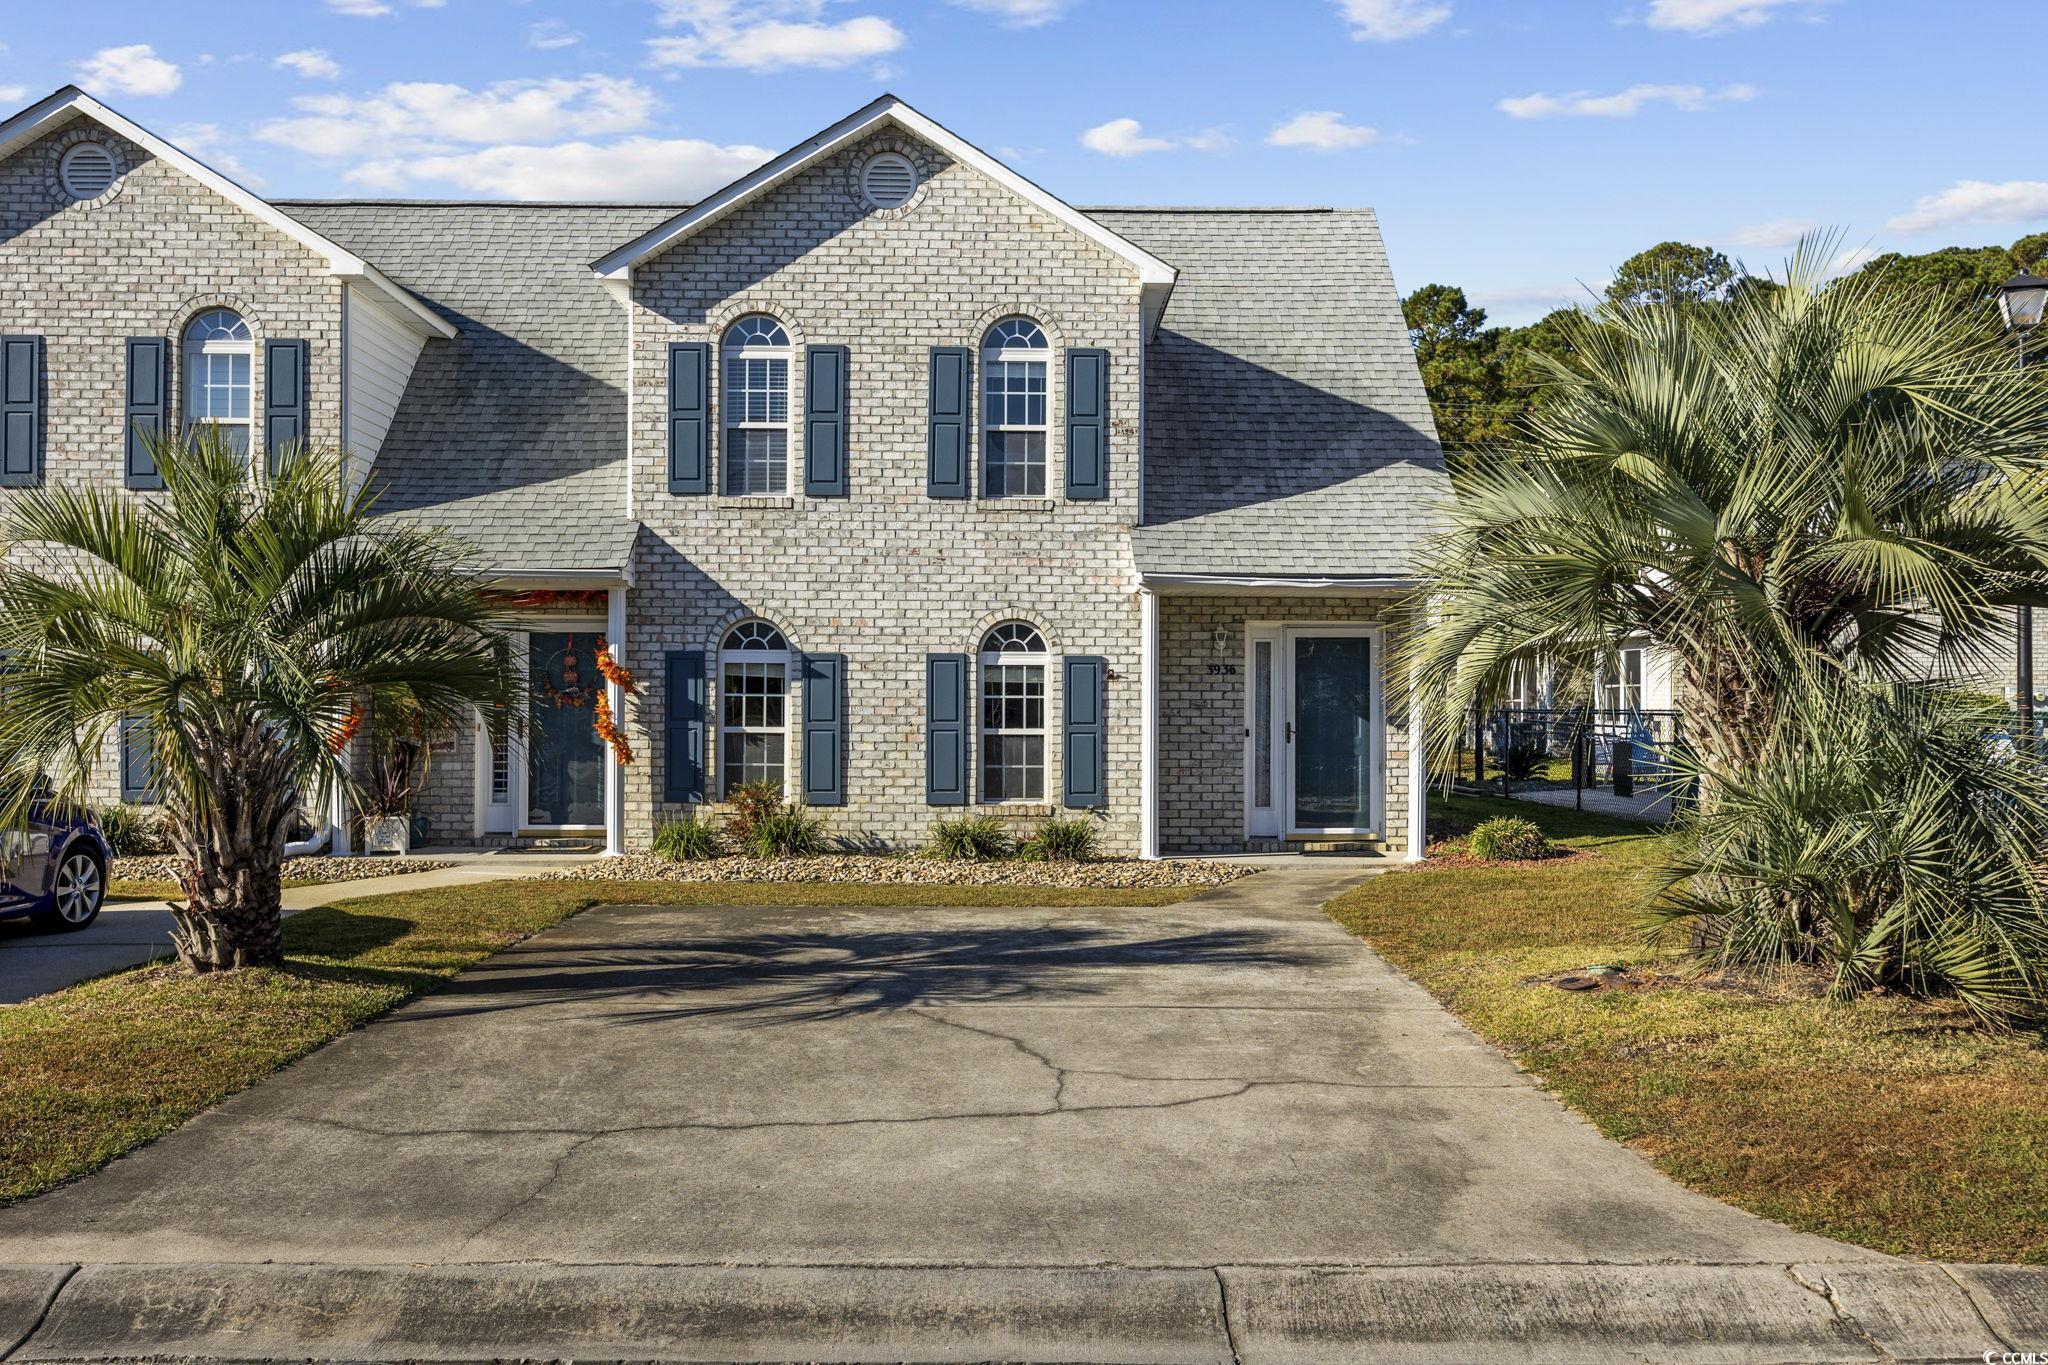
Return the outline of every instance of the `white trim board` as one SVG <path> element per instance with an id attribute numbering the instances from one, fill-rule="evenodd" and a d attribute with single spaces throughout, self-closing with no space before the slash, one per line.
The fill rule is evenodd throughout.
<path id="1" fill-rule="evenodd" d="M 78 117 L 84 116 L 127 138 L 285 236 L 321 256 L 335 276 L 362 283 L 400 309 L 408 326 L 423 335 L 452 339 L 457 330 L 418 298 L 365 260 L 295 220 L 250 191 L 72 85 L 66 86 L 0 123 L 0 159 Z"/>
<path id="2" fill-rule="evenodd" d="M 1147 335 L 1158 325 L 1179 271 L 1028 180 L 893 95 L 884 95 L 808 140 L 792 148 L 680 214 L 600 258 L 590 267 L 602 281 L 630 281 L 632 270 L 784 182 L 807 167 L 887 125 L 894 125 L 934 146 L 1025 200 L 1079 235 L 1127 263 L 1138 276 Z"/>

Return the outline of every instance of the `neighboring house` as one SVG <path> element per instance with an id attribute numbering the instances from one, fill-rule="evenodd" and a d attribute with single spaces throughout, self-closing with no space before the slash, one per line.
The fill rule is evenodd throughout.
<path id="1" fill-rule="evenodd" d="M 1615 649 L 1612 660 L 1602 658 L 1594 664 L 1592 699 L 1595 709 L 1612 713 L 1673 711 L 1676 707 L 1672 659 L 1667 648 L 1646 634 L 1626 636 Z M 1539 710 L 1570 708 L 1586 704 L 1583 692 L 1576 696 L 1562 696 L 1556 670 L 1547 662 L 1516 665 L 1502 704 L 1510 709 Z"/>
<path id="2" fill-rule="evenodd" d="M 647 844 L 657 824 L 759 779 L 827 811 L 835 835 L 895 847 L 923 840 L 936 817 L 983 809 L 1022 821 L 1068 811 L 1100 820 L 1107 849 L 1144 854 L 1244 850 L 1295 838 L 1361 840 L 1419 852 L 1424 794 L 1407 713 L 1387 696 L 1385 657 L 1414 577 L 1412 550 L 1448 484 L 1375 220 L 1368 210 L 1072 208 L 892 97 L 878 100 L 696 206 L 261 201 L 78 91 L 67 88 L 0 125 L 0 333 L 6 334 L 7 482 L 155 482 L 129 427 L 217 421 L 258 451 L 289 435 L 343 447 L 386 511 L 447 527 L 473 542 L 521 614 L 521 656 L 535 683 L 534 723 L 514 742 L 489 722 L 435 754 L 425 808 L 437 840 L 601 833 L 613 850 Z M 589 703 L 607 686 L 634 761 L 598 740 Z M 600 638 L 639 684 L 632 697 L 597 676 Z"/>

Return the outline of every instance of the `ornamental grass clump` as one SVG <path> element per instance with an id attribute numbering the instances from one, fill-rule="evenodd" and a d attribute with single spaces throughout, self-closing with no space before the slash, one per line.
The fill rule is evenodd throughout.
<path id="1" fill-rule="evenodd" d="M 827 841 L 823 819 L 800 805 L 782 807 L 759 817 L 752 825 L 743 846 L 745 851 L 758 858 L 785 858 L 813 856 L 826 851 Z"/>
<path id="2" fill-rule="evenodd" d="M 933 856 L 947 861 L 986 861 L 1007 858 L 1015 852 L 1015 843 L 1000 819 L 990 815 L 977 815 L 938 820 L 934 826 L 928 852 Z"/>
<path id="3" fill-rule="evenodd" d="M 2041 877 L 2048 840 L 2048 774 L 2002 736 L 2010 721 L 2002 705 L 1937 685 L 1855 681 L 1812 684 L 1775 726 L 1765 761 L 1734 774 L 1713 775 L 1689 759 L 1706 799 L 1674 827 L 1650 911 L 1654 937 L 1681 932 L 1701 965 L 1752 971 L 1792 965 L 1822 972 L 1832 998 L 1849 999 L 1874 991 L 1955 998 L 1986 1023 L 2015 1023 L 2048 1017 L 2048 902 Z"/>
<path id="4" fill-rule="evenodd" d="M 1040 862 L 1075 863 L 1088 861 L 1094 857 L 1097 843 L 1097 829 L 1094 823 L 1082 817 L 1055 817 L 1044 822 L 1031 837 L 1021 845 L 1017 853 L 1022 860 Z"/>
<path id="5" fill-rule="evenodd" d="M 1534 822 L 1518 817 L 1503 816 L 1487 820 L 1475 827 L 1468 839 L 1467 849 L 1473 857 L 1485 861 L 1523 861 L 1550 858 L 1557 854 L 1558 848 Z"/>
<path id="6" fill-rule="evenodd" d="M 691 817 L 663 821 L 656 829 L 651 850 L 658 856 L 670 862 L 702 861 L 719 856 L 724 850 L 718 831 L 710 825 Z"/>

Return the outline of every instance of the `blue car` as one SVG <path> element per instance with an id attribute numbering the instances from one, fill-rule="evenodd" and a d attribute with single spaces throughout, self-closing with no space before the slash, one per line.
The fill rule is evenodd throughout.
<path id="1" fill-rule="evenodd" d="M 83 930 L 97 918 L 104 902 L 111 851 L 94 818 L 84 811 L 60 813 L 49 805 L 31 805 L 26 830 L 0 830 L 0 919 L 28 916 L 40 927 L 61 933 Z"/>

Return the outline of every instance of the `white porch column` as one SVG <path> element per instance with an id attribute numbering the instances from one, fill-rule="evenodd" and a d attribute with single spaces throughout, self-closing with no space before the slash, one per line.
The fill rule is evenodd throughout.
<path id="1" fill-rule="evenodd" d="M 350 836 L 346 796 L 339 782 L 333 785 L 328 798 L 328 814 L 331 854 L 336 857 L 351 856 L 353 851 Z M 348 759 L 345 752 L 340 759 L 344 767 L 348 767 Z"/>
<path id="2" fill-rule="evenodd" d="M 1145 859 L 1159 858 L 1158 800 L 1159 796 L 1157 730 L 1160 697 L 1159 676 L 1158 598 L 1152 590 L 1142 587 L 1139 594 L 1141 614 L 1141 677 L 1140 736 L 1141 777 L 1140 854 Z"/>
<path id="3" fill-rule="evenodd" d="M 1427 757 L 1424 747 L 1424 731 L 1419 694 L 1411 683 L 1409 694 L 1409 811 L 1408 854 L 1418 860 L 1425 858 L 1427 845 L 1428 794 L 1429 779 Z"/>
<path id="4" fill-rule="evenodd" d="M 606 744 L 605 761 L 605 798 L 606 856 L 621 856 L 624 852 L 624 812 L 625 798 L 624 769 L 613 746 Z M 614 586 L 607 589 L 607 643 L 614 661 L 623 666 L 626 662 L 623 649 L 626 632 L 626 587 Z M 622 688 L 607 679 L 606 692 L 614 723 L 622 733 L 626 730 L 625 697 Z"/>

